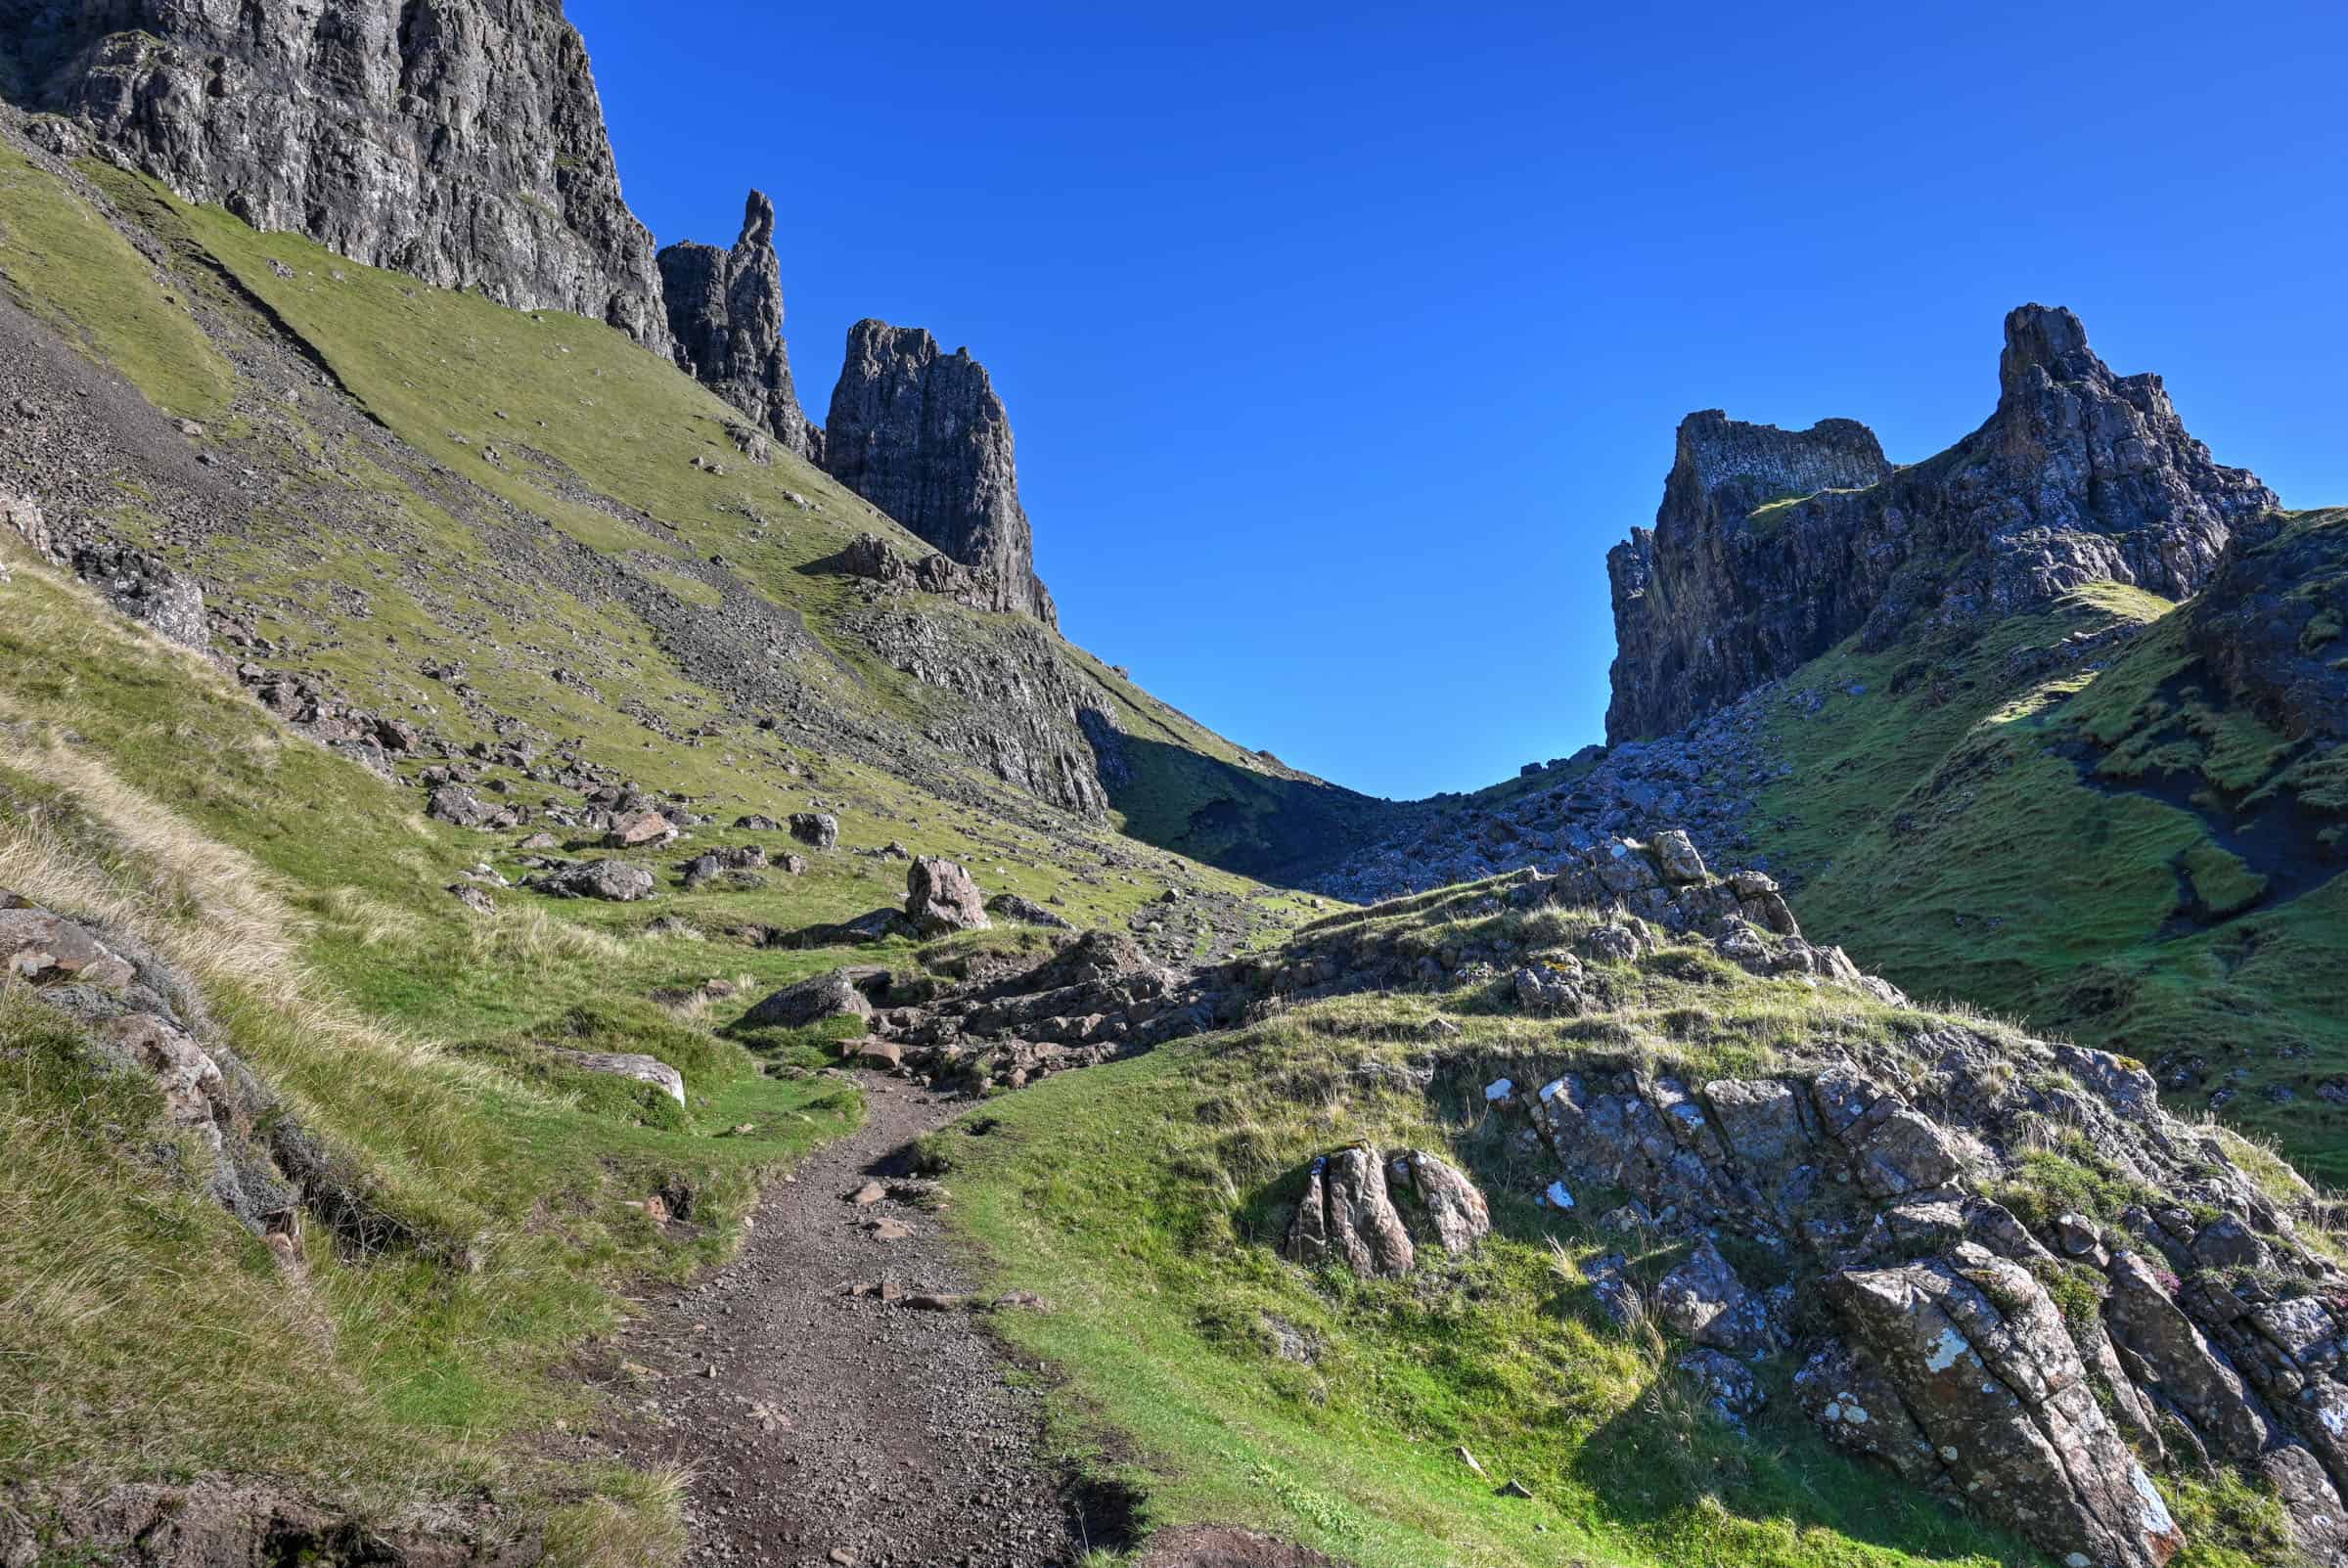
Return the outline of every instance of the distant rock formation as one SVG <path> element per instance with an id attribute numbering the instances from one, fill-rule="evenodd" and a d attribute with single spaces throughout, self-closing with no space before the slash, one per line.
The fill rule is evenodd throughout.
<path id="1" fill-rule="evenodd" d="M 1739 424 L 1712 411 L 1687 420 L 1654 530 L 1635 529 L 1608 557 L 1618 642 L 1607 732 L 1615 741 L 1669 733 L 1864 630 L 1869 647 L 1883 648 L 1911 625 L 2008 612 L 2098 580 L 2124 581 L 2172 598 L 2194 593 L 2208 578 L 2233 527 L 2275 509 L 2277 498 L 2250 472 L 2219 466 L 2184 427 L 2155 374 L 2116 377 L 2089 348 L 2084 328 L 2070 311 L 2028 304 L 2008 316 L 1999 408 L 1982 427 L 1935 459 L 1893 471 L 1863 426 L 1831 420 L 1802 433 Z"/>
<path id="2" fill-rule="evenodd" d="M 749 193 L 741 236 L 730 251 L 689 241 L 666 246 L 656 255 L 665 294 L 666 316 L 678 364 L 801 457 L 820 461 L 821 428 L 811 426 L 796 397 L 783 335 L 785 312 L 779 261 L 774 248 L 775 208 L 765 194 Z"/>
<path id="3" fill-rule="evenodd" d="M 241 5 L 192 5 L 170 0 L 0 0 L 0 90 L 26 109 L 66 116 L 43 133 L 63 151 L 85 139 L 195 201 L 222 203 L 257 228 L 298 232 L 343 254 L 443 287 L 474 289 L 512 307 L 564 309 L 606 321 L 660 352 L 669 344 L 651 235 L 625 206 L 585 48 L 554 0 L 247 0 Z"/>
<path id="4" fill-rule="evenodd" d="M 990 608 L 1026 614 L 1057 629 L 1057 612 L 1050 595 L 1033 570 L 1032 529 L 1018 500 L 1012 429 L 986 371 L 964 350 L 944 355 L 929 333 L 866 319 L 850 329 L 845 363 L 826 422 L 823 462 L 830 473 L 954 560 L 982 574 Z"/>

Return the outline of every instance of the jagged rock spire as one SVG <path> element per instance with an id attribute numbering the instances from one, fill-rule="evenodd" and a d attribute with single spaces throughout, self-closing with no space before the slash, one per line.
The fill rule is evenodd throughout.
<path id="1" fill-rule="evenodd" d="M 1738 424 L 1714 411 L 1688 420 L 1653 530 L 1637 530 L 1609 555 L 1618 647 L 1607 734 L 1616 740 L 1671 732 L 1862 631 L 1870 648 L 1884 648 L 1913 626 L 2009 613 L 2094 581 L 2126 582 L 2171 598 L 2191 595 L 2207 581 L 2232 529 L 2276 508 L 2276 496 L 2247 471 L 2219 466 L 2185 428 L 2156 375 L 2115 376 L 2091 349 L 2081 321 L 2068 310 L 2026 304 L 2007 317 L 1998 407 L 1988 422 L 1951 450 L 1894 472 L 1864 426 L 1832 420 L 1802 433 Z"/>
<path id="2" fill-rule="evenodd" d="M 783 331 L 785 315 L 779 259 L 774 248 L 775 209 L 769 198 L 754 189 L 747 198 L 742 234 L 730 251 L 690 241 L 672 245 L 657 254 L 677 363 L 800 457 L 815 459 L 822 432 L 812 427 L 795 396 Z"/>
<path id="3" fill-rule="evenodd" d="M 823 462 L 832 474 L 953 560 L 981 573 L 992 608 L 1027 614 L 1057 628 L 1057 609 L 1033 568 L 1032 529 L 1018 500 L 1012 426 L 985 370 L 963 349 L 945 355 L 927 331 L 867 319 L 850 328 L 844 368 L 830 404 Z"/>

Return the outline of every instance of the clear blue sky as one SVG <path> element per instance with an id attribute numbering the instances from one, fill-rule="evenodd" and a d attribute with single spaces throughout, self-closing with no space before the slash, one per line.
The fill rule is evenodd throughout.
<path id="1" fill-rule="evenodd" d="M 2001 315 L 2025 299 L 2071 305 L 2117 371 L 2161 370 L 2190 425 L 2224 461 L 2254 468 L 2293 506 L 2348 502 L 2348 23 L 2337 4 L 1612 8 L 1559 6 L 889 4 L 781 8 L 743 0 L 569 0 L 596 63 L 629 200 L 660 238 L 731 243 L 748 186 L 776 197 L 793 371 L 820 419 L 854 319 L 924 325 L 987 364 L 1014 417 L 1023 494 L 1069 635 L 1233 739 L 1376 794 L 1477 786 L 1601 736 L 1612 638 L 1603 551 L 1653 515 L 1679 417 L 1705 406 L 1786 426 L 1843 414 L 1873 425 L 1895 460 L 1919 460 L 1970 430 L 1992 406 Z"/>

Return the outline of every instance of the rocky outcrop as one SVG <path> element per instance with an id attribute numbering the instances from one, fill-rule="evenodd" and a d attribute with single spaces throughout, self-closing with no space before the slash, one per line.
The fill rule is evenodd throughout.
<path id="1" fill-rule="evenodd" d="M 2205 584 L 2233 529 L 2275 509 L 2276 497 L 2248 471 L 2221 467 L 2184 427 L 2156 375 L 2116 376 L 2090 350 L 2082 324 L 2069 311 L 2029 304 L 2008 316 L 1999 406 L 1988 422 L 1949 451 L 1915 467 L 1889 470 L 1872 435 L 1849 421 L 1829 421 L 1802 433 L 1739 424 L 1712 411 L 1687 420 L 1654 529 L 1639 531 L 1609 554 L 1618 648 L 1607 732 L 1616 740 L 1671 733 L 1859 632 L 1876 649 L 1922 623 L 1957 623 L 2019 608 L 2094 581 L 2120 581 L 2178 598 Z"/>
<path id="2" fill-rule="evenodd" d="M 131 548 L 102 537 L 73 537 L 53 525 L 40 506 L 31 499 L 0 491 L 0 521 L 20 536 L 32 550 L 74 573 L 121 615 L 147 625 L 168 641 L 197 651 L 208 650 L 210 640 L 203 585 L 152 552 Z"/>
<path id="3" fill-rule="evenodd" d="M 448 288 L 474 289 L 514 307 L 564 309 L 606 321 L 659 351 L 669 341 L 651 236 L 625 205 L 584 45 L 552 0 L 253 0 L 240 6 L 183 4 L 168 0 L 0 0 L 0 87 L 23 107 L 66 117 L 47 126 L 52 142 L 85 141 L 199 202 L 221 203 L 257 228 L 299 232 L 343 254 Z"/>
<path id="4" fill-rule="evenodd" d="M 1489 1101 L 1527 1120 L 1517 1150 L 1546 1149 L 1557 1171 L 1546 1201 L 1630 1200 L 1599 1223 L 1687 1239 L 1685 1258 L 1649 1286 L 1618 1255 L 1588 1267 L 1603 1313 L 1632 1322 L 1645 1300 L 1676 1334 L 1728 1357 L 1761 1360 L 1784 1351 L 1809 1323 L 1796 1388 L 1829 1440 L 2028 1537 L 2057 1561 L 2120 1568 L 2159 1568 L 2184 1543 L 2147 1467 L 2167 1453 L 2237 1466 L 2278 1488 L 2310 1562 L 2342 1564 L 2340 1486 L 2348 1483 L 2348 1382 L 2342 1382 L 2342 1272 L 2210 1131 L 2168 1117 L 2142 1066 L 2104 1053 L 1978 1030 L 1901 1009 L 1886 1028 L 1839 1045 L 1815 1039 L 1772 1077 L 1687 1079 L 1633 1056 L 1611 1066 L 1585 1056 L 1530 1094 L 1504 1080 L 1485 1091 Z M 2093 1173 L 2113 1207 L 2092 1217 L 2048 1205 L 2039 1161 L 2057 1128 L 2062 1161 Z M 1708 927 L 1712 950 L 1759 974 L 1803 943 L 1727 916 Z M 1898 994 L 1854 971 L 1816 977 L 1889 999 Z M 1546 896 L 1584 896 L 1558 878 Z"/>
<path id="5" fill-rule="evenodd" d="M 1426 1150 L 1405 1150 L 1384 1161 L 1374 1147 L 1355 1145 L 1314 1160 L 1282 1248 L 1288 1259 L 1310 1267 L 1331 1261 L 1363 1277 L 1395 1277 L 1411 1272 L 1429 1243 L 1455 1258 L 1467 1253 L 1491 1231 L 1488 1209 L 1481 1192 L 1454 1167 Z"/>
<path id="6" fill-rule="evenodd" d="M 783 333 L 785 313 L 780 265 L 774 246 L 775 208 L 766 195 L 753 190 L 748 197 L 742 233 L 730 251 L 689 241 L 662 247 L 657 256 L 674 354 L 681 367 L 799 457 L 820 462 L 821 428 L 811 426 L 796 397 Z"/>
<path id="7" fill-rule="evenodd" d="M 2276 515 L 2236 530 L 2210 584 L 2189 611 L 2189 640 L 2228 695 L 2294 741 L 2314 737 L 2320 742 L 2348 739 L 2348 512 L 2335 511 L 2294 518 Z"/>
<path id="8" fill-rule="evenodd" d="M 943 858 L 924 856 L 913 861 L 908 874 L 908 894 L 904 913 L 924 937 L 935 937 L 965 930 L 984 930 L 991 925 L 982 892 L 970 873 L 961 865 Z"/>
<path id="9" fill-rule="evenodd" d="M 1026 614 L 1056 629 L 1057 609 L 1033 568 L 1032 529 L 1018 500 L 1013 439 L 1007 413 L 984 369 L 963 349 L 945 355 L 926 330 L 897 328 L 869 318 L 851 328 L 844 366 L 826 422 L 823 461 L 829 472 L 956 562 L 978 572 L 986 583 L 987 608 Z"/>

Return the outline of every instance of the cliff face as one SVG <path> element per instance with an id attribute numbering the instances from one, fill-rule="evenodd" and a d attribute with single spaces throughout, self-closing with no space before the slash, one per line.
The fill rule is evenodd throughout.
<path id="1" fill-rule="evenodd" d="M 300 232 L 341 253 L 443 287 L 475 289 L 510 306 L 564 309 L 606 321 L 663 352 L 669 339 L 651 236 L 624 203 L 585 49 L 554 0 L 0 0 L 0 89 L 25 108 L 67 116 L 79 130 L 51 126 L 53 140 L 87 139 L 197 201 L 222 203 L 258 228 Z"/>
<path id="2" fill-rule="evenodd" d="M 1607 734 L 1617 740 L 1671 732 L 1862 631 L 1878 648 L 1918 623 L 2006 612 L 2098 580 L 2121 581 L 2174 598 L 2195 593 L 2208 578 L 2234 525 L 2272 511 L 2277 498 L 2251 473 L 2219 466 L 2184 427 L 2156 375 L 2115 376 L 2091 350 L 2079 319 L 2066 310 L 2028 305 L 2008 316 L 1999 406 L 1988 422 L 1954 448 L 1920 465 L 1891 472 L 1864 427 L 1834 420 L 1802 433 L 1736 424 L 1713 412 L 1687 421 L 1657 521 L 1609 554 L 1618 645 Z"/>
<path id="3" fill-rule="evenodd" d="M 1033 568 L 1032 529 L 1018 500 L 1012 431 L 1005 409 L 984 369 L 964 350 L 944 355 L 926 330 L 898 328 L 868 318 L 851 329 L 843 370 L 834 393 L 825 431 L 823 462 L 831 473 L 952 560 L 981 574 L 989 608 L 1027 614 L 1057 629 L 1056 607 Z"/>
<path id="4" fill-rule="evenodd" d="M 657 258 L 664 290 L 667 319 L 678 363 L 801 457 L 815 459 L 823 432 L 809 422 L 796 397 L 782 331 L 785 317 L 779 261 L 773 246 L 775 210 L 768 197 L 754 190 L 748 198 L 742 234 L 730 251 L 689 241 L 662 248 Z"/>

